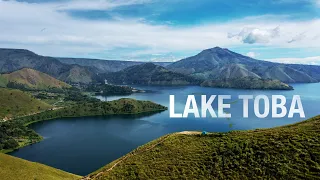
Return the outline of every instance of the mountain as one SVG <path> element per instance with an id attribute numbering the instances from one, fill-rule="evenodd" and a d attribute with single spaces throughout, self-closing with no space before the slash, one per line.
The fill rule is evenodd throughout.
<path id="1" fill-rule="evenodd" d="M 56 180 L 60 179 L 69 180 L 73 180 L 80 179 L 81 177 L 55 168 L 44 165 L 38 163 L 32 162 L 18 158 L 4 154 L 0 153 L 0 166 L 1 170 L 0 172 L 0 176 L 2 180 L 13 180 L 11 179 L 18 180 L 32 179 L 37 180 L 35 179 Z"/>
<path id="2" fill-rule="evenodd" d="M 9 119 L 15 117 L 22 116 L 35 113 L 53 108 L 51 106 L 41 101 L 36 99 L 30 95 L 25 92 L 18 90 L 13 90 L 4 88 L 0 88 L 0 100 L 1 98 L 0 105 L 0 120 L 5 119 Z"/>
<path id="3" fill-rule="evenodd" d="M 198 80 L 192 77 L 178 73 L 177 73 L 170 71 L 163 67 L 152 63 L 146 63 L 144 64 L 132 66 L 118 72 L 112 73 L 110 73 L 106 75 L 106 79 L 109 83 L 116 84 L 133 84 L 154 85 L 182 85 L 199 84 Z"/>
<path id="4" fill-rule="evenodd" d="M 65 88 L 70 88 L 71 86 L 44 73 L 28 68 L 23 68 L 23 69 L 7 74 L 0 75 L 2 78 L 6 80 L 7 84 L 12 83 L 17 84 L 20 86 L 22 86 L 27 89 L 31 89 L 44 90 L 52 88 L 60 88 L 58 89 Z"/>
<path id="5" fill-rule="evenodd" d="M 275 63 L 259 60 L 254 59 L 219 47 L 214 48 L 205 50 L 196 55 L 176 62 L 167 66 L 168 69 L 176 72 L 183 73 L 187 75 L 191 75 L 205 80 L 212 79 L 222 79 L 231 78 L 248 77 L 253 77 L 267 79 L 276 79 L 288 83 L 311 83 L 320 81 L 320 66 Z"/>
<path id="6" fill-rule="evenodd" d="M 86 83 L 98 81 L 97 70 L 92 67 L 88 67 L 76 65 L 65 64 L 61 62 L 55 58 L 42 56 L 36 54 L 30 51 L 22 49 L 0 49 L 0 73 L 9 73 L 24 68 L 31 68 L 41 72 L 45 73 L 62 81 L 70 83 Z"/>
<path id="7" fill-rule="evenodd" d="M 225 133 L 182 132 L 167 135 L 144 145 L 91 174 L 86 178 L 97 179 L 311 179 L 319 179 L 320 175 L 320 155 L 319 151 L 320 129 L 320 116 L 302 122 L 291 125 L 269 129 L 252 130 L 244 131 L 233 131 Z"/>
<path id="8" fill-rule="evenodd" d="M 255 77 L 241 77 L 239 78 L 232 78 L 211 80 L 207 80 L 202 83 L 201 86 L 206 87 L 228 88 L 245 89 L 258 89 L 267 90 L 265 89 L 272 90 L 293 90 L 293 87 L 278 80 L 267 79 L 263 79 Z"/>
<path id="9" fill-rule="evenodd" d="M 56 58 L 61 62 L 67 64 L 75 64 L 83 66 L 88 66 L 96 68 L 100 73 L 113 72 L 115 72 L 120 71 L 131 66 L 144 64 L 145 62 L 132 61 L 128 61 L 108 60 L 94 59 L 80 58 Z M 166 66 L 170 64 L 169 62 L 154 62 L 154 64 L 165 67 Z"/>

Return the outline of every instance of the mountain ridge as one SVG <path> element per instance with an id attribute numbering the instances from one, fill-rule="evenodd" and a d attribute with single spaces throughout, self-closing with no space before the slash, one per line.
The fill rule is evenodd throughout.
<path id="1" fill-rule="evenodd" d="M 171 64 L 167 66 L 168 69 L 173 71 L 205 79 L 229 78 L 244 77 L 258 77 L 264 79 L 276 79 L 288 83 L 312 83 L 320 81 L 320 66 L 305 65 L 295 64 L 287 64 L 275 63 L 267 61 L 254 59 L 229 50 L 225 48 L 216 47 L 208 49 L 202 51 L 196 55 L 181 60 Z M 233 74 L 226 72 L 233 72 L 234 67 L 238 73 Z"/>
<path id="2" fill-rule="evenodd" d="M 39 55 L 31 51 L 24 49 L 10 49 L 0 48 L 0 73 L 7 73 L 15 71 L 24 68 L 30 68 L 45 73 L 62 81 L 71 83 L 85 83 L 94 82 L 98 81 L 97 73 L 95 69 L 91 67 L 88 67 L 76 65 L 71 65 L 65 64 L 56 59 L 56 58 L 44 56 Z M 72 69 L 79 69 L 81 67 L 82 74 L 87 77 L 84 82 L 83 79 L 79 79 L 73 74 Z"/>
<path id="3" fill-rule="evenodd" d="M 92 66 L 96 68 L 97 68 L 100 73 L 112 72 L 116 72 L 122 70 L 131 66 L 138 65 L 146 63 L 147 62 L 135 61 L 113 60 L 94 59 L 86 58 L 64 58 L 61 57 L 57 58 L 60 62 L 68 64 L 75 64 L 83 66 Z M 153 63 L 164 67 L 170 64 L 170 62 L 151 62 Z"/>
<path id="4" fill-rule="evenodd" d="M 111 83 L 118 84 L 132 84 L 155 85 L 190 85 L 195 84 L 193 85 L 199 84 L 198 80 L 192 77 L 187 76 L 182 74 L 173 72 L 161 66 L 153 64 L 154 63 L 144 63 L 146 64 L 137 65 L 129 67 L 117 72 L 111 73 L 106 74 L 106 80 Z"/>

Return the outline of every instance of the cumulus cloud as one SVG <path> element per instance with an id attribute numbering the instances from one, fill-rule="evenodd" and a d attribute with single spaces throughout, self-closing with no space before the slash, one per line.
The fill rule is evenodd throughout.
<path id="1" fill-rule="evenodd" d="M 243 43 L 252 44 L 259 43 L 263 44 L 264 43 L 269 43 L 271 39 L 279 36 L 280 32 L 280 28 L 278 27 L 277 27 L 273 29 L 268 29 L 250 28 L 244 28 L 240 33 L 236 34 L 229 34 L 228 36 L 229 38 L 233 38 L 235 37 L 241 40 L 242 40 Z"/>
<path id="2" fill-rule="evenodd" d="M 313 57 L 297 58 L 281 58 L 267 59 L 267 61 L 277 62 L 281 63 L 292 64 L 303 64 L 316 65 L 320 65 L 320 56 L 313 56 Z"/>

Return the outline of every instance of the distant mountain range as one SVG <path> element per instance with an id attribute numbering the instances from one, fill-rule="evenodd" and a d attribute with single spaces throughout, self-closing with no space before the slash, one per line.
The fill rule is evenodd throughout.
<path id="1" fill-rule="evenodd" d="M 172 63 L 149 63 L 129 61 L 101 60 L 95 59 L 73 58 L 57 58 L 41 56 L 27 50 L 15 49 L 0 49 L 0 73 L 9 73 L 24 68 L 31 68 L 49 75 L 62 81 L 73 84 L 76 83 L 84 83 L 86 84 L 98 82 L 104 82 L 105 79 L 111 83 L 120 84 L 138 84 L 161 85 L 182 85 L 195 84 L 199 85 L 205 81 L 208 86 L 218 85 L 222 86 L 227 85 L 216 81 L 223 80 L 229 84 L 239 78 L 252 77 L 257 82 L 262 79 L 259 83 L 272 82 L 267 80 L 278 80 L 285 83 L 311 83 L 320 81 L 320 66 L 275 63 L 266 61 L 258 60 L 218 47 L 209 49 L 205 50 L 194 56 Z M 249 89 L 253 87 L 248 86 Z"/>
<path id="2" fill-rule="evenodd" d="M 28 68 L 23 68 L 23 69 L 6 74 L 4 74 L 0 75 L 0 82 L 1 80 L 0 86 L 5 87 L 9 87 L 13 88 L 13 86 L 18 86 L 24 89 L 29 89 L 44 90 L 52 88 L 62 89 L 63 88 L 70 88 L 71 86 L 66 83 L 56 79 L 44 73 Z"/>
<path id="3" fill-rule="evenodd" d="M 320 82 L 320 66 L 305 65 L 291 64 L 283 64 L 270 62 L 259 60 L 254 59 L 219 47 L 214 48 L 205 50 L 196 55 L 176 62 L 167 66 L 168 69 L 173 71 L 200 78 L 205 80 L 210 79 L 223 79 L 230 78 L 253 77 L 267 79 L 276 79 L 288 83 L 305 83 Z"/>
<path id="4" fill-rule="evenodd" d="M 45 73 L 58 79 L 65 82 L 74 83 L 88 83 L 95 82 L 99 80 L 99 78 L 94 67 L 87 67 L 76 65 L 71 65 L 62 63 L 55 58 L 51 57 L 47 57 L 38 55 L 30 51 L 21 49 L 0 49 L 0 73 L 8 73 L 24 68 L 31 68 L 41 72 Z"/>

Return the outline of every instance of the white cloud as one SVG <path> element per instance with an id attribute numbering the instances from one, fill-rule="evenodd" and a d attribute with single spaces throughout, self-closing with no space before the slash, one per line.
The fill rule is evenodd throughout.
<path id="1" fill-rule="evenodd" d="M 312 57 L 298 58 L 280 58 L 268 59 L 265 60 L 269 61 L 282 63 L 291 64 L 303 64 L 316 65 L 320 65 L 320 56 L 316 56 Z"/>
<path id="2" fill-rule="evenodd" d="M 319 36 L 320 23 L 320 19 L 317 19 L 304 22 L 283 22 L 279 17 L 277 18 L 270 16 L 251 17 L 227 23 L 207 24 L 195 27 L 179 27 L 167 25 L 153 25 L 147 24 L 139 20 L 129 19 L 115 20 L 111 21 L 105 20 L 98 20 L 92 21 L 84 19 L 76 19 L 71 17 L 63 11 L 56 11 L 59 9 L 78 8 L 76 9 L 87 8 L 91 9 L 100 8 L 111 8 L 117 6 L 124 5 L 124 1 L 96 1 L 92 2 L 84 1 L 72 1 L 65 4 L 59 3 L 25 3 L 14 1 L 6 1 L 0 0 L 0 47 L 15 48 L 24 48 L 29 49 L 43 55 L 58 56 L 81 56 L 86 57 L 96 54 L 110 52 L 119 48 L 138 49 L 129 53 L 125 56 L 138 57 L 142 55 L 159 54 L 168 54 L 171 52 L 192 52 L 217 46 L 226 47 L 230 47 L 243 46 L 243 42 L 269 42 L 265 45 L 282 48 L 309 48 L 311 47 L 320 49 L 320 45 L 315 38 Z M 297 43 L 288 43 L 294 36 L 307 31 L 306 37 Z M 144 3 L 148 1 L 131 0 L 127 2 L 134 3 Z M 228 38 L 228 32 L 231 32 L 235 38 Z M 177 59 L 182 57 L 175 56 L 168 59 Z M 111 5 L 106 2 L 117 3 L 117 5 Z M 72 2 L 79 5 L 71 6 Z M 161 55 L 155 57 L 161 60 Z M 100 2 L 106 5 L 99 4 Z"/>
<path id="3" fill-rule="evenodd" d="M 240 33 L 236 34 L 229 34 L 228 38 L 233 38 L 235 37 L 239 39 L 244 43 L 250 44 L 261 43 L 259 44 L 269 43 L 272 38 L 275 38 L 279 36 L 280 31 L 279 27 L 277 27 L 273 29 L 268 29 L 250 28 L 244 28 Z"/>
<path id="4" fill-rule="evenodd" d="M 246 55 L 249 57 L 254 58 L 258 55 L 254 52 L 248 52 Z"/>

